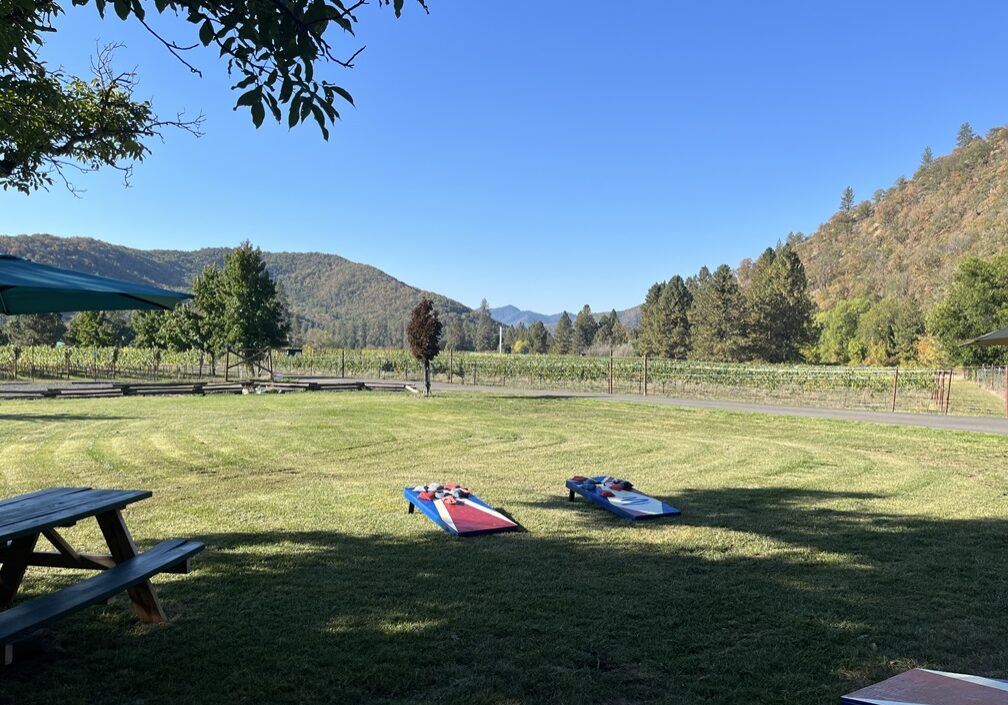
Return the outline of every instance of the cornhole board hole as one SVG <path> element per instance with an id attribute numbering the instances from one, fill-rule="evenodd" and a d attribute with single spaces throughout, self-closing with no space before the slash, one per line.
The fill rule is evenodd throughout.
<path id="1" fill-rule="evenodd" d="M 421 498 L 421 493 L 415 488 L 404 488 L 403 494 L 408 502 L 408 513 L 413 513 L 414 509 L 418 509 L 440 527 L 452 535 L 462 537 L 518 530 L 519 525 L 491 507 L 471 493 L 463 499 L 453 498 Z"/>
<path id="2" fill-rule="evenodd" d="M 579 495 L 620 517 L 631 520 L 647 519 L 681 515 L 680 510 L 645 494 L 635 488 L 625 486 L 625 482 L 611 476 L 600 476 L 590 477 L 576 476 L 564 482 L 569 491 L 569 501 L 575 500 L 575 495 Z"/>
<path id="3" fill-rule="evenodd" d="M 841 705 L 1008 705 L 1008 681 L 969 675 L 921 669 L 913 669 L 840 698 Z"/>

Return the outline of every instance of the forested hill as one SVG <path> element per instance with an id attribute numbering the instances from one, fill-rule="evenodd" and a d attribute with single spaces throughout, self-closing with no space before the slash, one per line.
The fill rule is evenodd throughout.
<path id="1" fill-rule="evenodd" d="M 875 192 L 872 198 L 839 211 L 796 247 L 805 265 L 813 297 L 820 307 L 828 307 L 838 300 L 866 295 L 911 297 L 927 309 L 947 288 L 958 264 L 965 256 L 986 256 L 1008 252 L 1008 128 L 992 129 L 985 138 L 960 134 L 959 145 L 948 157 L 932 158 L 928 149 L 912 179 L 899 179 L 893 187 Z"/>
<path id="2" fill-rule="evenodd" d="M 271 273 L 282 285 L 298 330 L 316 329 L 314 336 L 323 338 L 322 342 L 354 346 L 402 346 L 403 327 L 410 310 L 423 295 L 431 296 L 441 311 L 453 316 L 472 317 L 472 311 L 463 304 L 440 295 L 416 289 L 371 266 L 352 262 L 336 255 L 318 253 L 264 252 L 263 257 Z M 177 289 L 188 288 L 193 278 L 209 264 L 222 264 L 228 248 L 208 248 L 192 251 L 170 250 L 138 250 L 87 238 L 65 238 L 48 235 L 0 236 L 0 252 L 91 273 Z"/>

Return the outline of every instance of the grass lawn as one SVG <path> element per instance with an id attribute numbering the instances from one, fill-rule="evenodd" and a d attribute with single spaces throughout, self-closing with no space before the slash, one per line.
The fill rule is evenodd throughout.
<path id="1" fill-rule="evenodd" d="M 1000 436 L 568 399 L 543 399 L 452 393 L 429 399 L 377 393 L 5 402 L 0 409 L 0 497 L 56 485 L 147 488 L 156 494 L 125 511 L 135 538 L 143 547 L 172 536 L 200 538 L 208 544 L 191 575 L 154 578 L 172 623 L 162 627 L 136 625 L 125 596 L 57 623 L 0 676 L 3 705 L 117 703 L 613 703 L 835 703 L 839 695 L 917 665 L 1008 678 L 1008 439 Z M 526 532 L 453 540 L 420 514 L 406 515 L 402 486 L 457 479 L 517 518 Z M 681 519 L 632 525 L 582 501 L 568 503 L 562 481 L 572 473 L 616 473 L 683 510 Z M 21 597 L 53 590 L 75 576 L 32 569 Z M 101 548 L 94 522 L 66 531 L 79 547 Z"/>

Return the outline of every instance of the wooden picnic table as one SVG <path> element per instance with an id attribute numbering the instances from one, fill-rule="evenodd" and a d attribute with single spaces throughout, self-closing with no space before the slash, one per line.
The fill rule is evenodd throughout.
<path id="1" fill-rule="evenodd" d="M 139 553 L 122 515 L 124 507 L 152 496 L 151 491 L 81 488 L 52 488 L 0 501 L 0 645 L 4 665 L 11 663 L 14 643 L 45 624 L 91 605 L 104 602 L 117 593 L 126 589 L 139 619 L 148 623 L 166 622 L 165 614 L 149 578 L 160 572 L 188 573 L 190 558 L 204 548 L 200 542 L 181 539 L 165 540 L 144 553 Z M 97 575 L 53 593 L 12 605 L 29 566 L 38 566 L 99 571 Z M 109 550 L 107 556 L 77 552 L 58 531 L 90 517 L 95 518 Z M 39 551 L 36 544 L 44 536 L 56 551 Z"/>

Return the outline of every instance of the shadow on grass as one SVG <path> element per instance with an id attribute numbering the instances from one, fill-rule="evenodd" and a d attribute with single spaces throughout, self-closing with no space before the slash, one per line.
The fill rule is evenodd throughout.
<path id="1" fill-rule="evenodd" d="M 614 528 L 611 534 L 506 534 L 474 540 L 453 540 L 434 527 L 423 536 L 350 535 L 337 531 L 225 533 L 201 537 L 208 545 L 190 576 L 156 579 L 173 620 L 166 628 L 135 628 L 121 598 L 116 605 L 67 620 L 54 628 L 67 650 L 59 659 L 26 661 L 5 672 L 0 703 L 92 703 L 97 673 L 103 701 L 157 703 L 440 703 L 465 698 L 467 703 L 834 703 L 839 695 L 916 665 L 1004 677 L 1008 674 L 1008 559 L 1003 549 L 1008 520 L 941 521 L 867 513 L 855 505 L 872 495 L 734 488 L 686 491 L 670 501 L 689 513 L 669 522 L 648 522 L 646 535 L 621 531 L 628 523 L 584 502 L 548 499 L 542 506 L 569 510 L 574 529 L 583 522 Z"/>
<path id="2" fill-rule="evenodd" d="M 93 421 L 124 420 L 131 420 L 137 417 L 131 417 L 115 415 L 93 414 L 68 414 L 64 413 L 48 414 L 36 414 L 26 413 L 22 414 L 4 413 L 0 413 L 0 422 L 16 422 L 20 421 L 39 422 L 70 422 Z M 0 408 L 4 403 L 0 401 Z"/>

